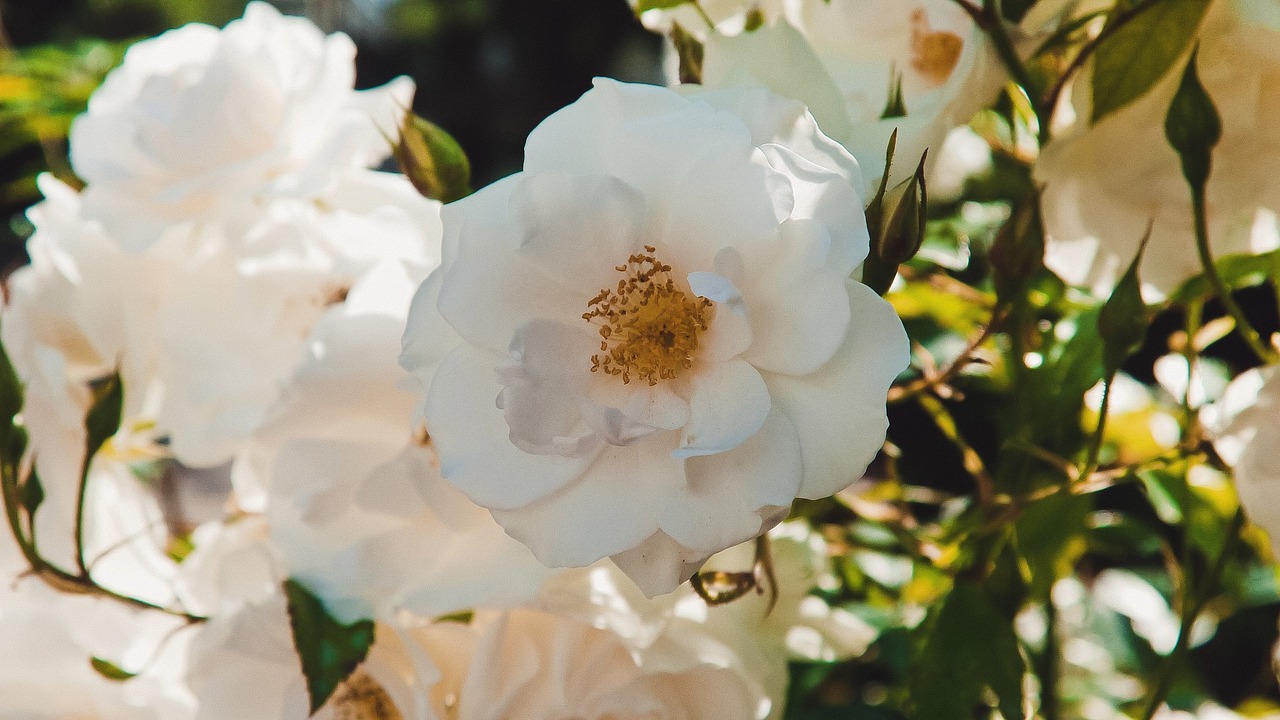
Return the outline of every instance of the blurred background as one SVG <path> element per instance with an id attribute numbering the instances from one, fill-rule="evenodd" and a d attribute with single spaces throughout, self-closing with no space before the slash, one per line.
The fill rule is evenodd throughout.
<path id="1" fill-rule="evenodd" d="M 622 0 L 271 0 L 282 12 L 306 15 L 327 31 L 344 30 L 358 43 L 358 87 L 376 86 L 404 73 L 419 85 L 414 109 L 454 134 L 471 159 L 476 188 L 520 169 L 524 138 L 539 121 L 584 93 L 595 75 L 634 81 L 660 82 L 660 38 L 644 31 Z M 28 232 L 22 212 L 39 198 L 33 179 L 40 171 L 51 170 L 67 179 L 71 173 L 65 162 L 65 136 L 73 117 L 82 110 L 90 93 L 131 42 L 191 21 L 220 26 L 241 15 L 247 0 L 0 0 L 0 262 L 7 268 L 26 260 L 21 246 Z"/>

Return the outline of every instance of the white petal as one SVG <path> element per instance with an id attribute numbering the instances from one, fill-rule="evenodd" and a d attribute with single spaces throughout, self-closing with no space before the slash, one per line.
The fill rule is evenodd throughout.
<path id="1" fill-rule="evenodd" d="M 743 357 L 761 370 L 796 375 L 812 373 L 828 361 L 844 341 L 851 317 L 844 277 L 825 267 L 831 239 L 822 226 L 812 221 L 789 221 L 781 227 L 777 255 L 744 288 L 752 329 L 752 344 Z"/>
<path id="2" fill-rule="evenodd" d="M 688 274 L 688 282 L 693 293 L 713 301 L 715 314 L 708 328 L 699 335 L 699 357 L 704 361 L 716 363 L 726 361 L 742 353 L 749 348 L 752 342 L 752 330 L 748 316 L 748 311 L 741 294 L 730 279 L 715 273 L 699 271 Z M 717 254 L 717 261 L 726 256 L 739 257 L 733 248 L 726 248 Z"/>
<path id="3" fill-rule="evenodd" d="M 733 359 L 723 363 L 717 363 L 700 369 L 692 376 L 692 395 L 690 399 L 690 420 L 683 430 L 680 446 L 673 452 L 673 456 L 680 459 L 723 452 L 735 448 L 758 431 L 765 421 L 771 406 L 769 391 L 759 373 L 748 363 L 740 359 Z"/>
<path id="4" fill-rule="evenodd" d="M 690 458 L 685 465 L 689 485 L 667 508 L 662 519 L 662 529 L 683 546 L 709 553 L 714 553 L 750 539 L 765 531 L 784 516 L 798 490 L 803 472 L 800 442 L 793 424 L 784 414 L 771 412 L 763 426 L 748 440 L 732 450 L 712 455 Z"/>
<path id="5" fill-rule="evenodd" d="M 528 453 L 580 457 L 592 452 L 598 447 L 600 440 L 584 415 L 587 391 L 590 380 L 589 359 L 598 345 L 586 322 L 574 327 L 547 320 L 533 320 L 518 329 L 511 343 L 511 358 L 499 367 L 499 380 L 504 386 L 498 399 L 510 430 L 509 437 L 515 446 Z"/>
<path id="6" fill-rule="evenodd" d="M 798 496 L 804 498 L 819 498 L 831 495 L 856 480 L 881 447 L 887 427 L 886 394 L 891 383 L 909 362 L 908 340 L 901 322 L 890 305 L 861 283 L 849 282 L 847 286 L 852 317 L 848 334 L 843 345 L 826 365 L 810 375 L 798 376 L 764 373 L 765 381 L 775 404 L 790 417 L 799 434 L 805 475 Z"/>
<path id="7" fill-rule="evenodd" d="M 441 474 L 480 505 L 493 509 L 517 508 L 549 495 L 579 475 L 592 459 L 531 455 L 510 444 L 508 423 L 493 401 L 502 389 L 495 377 L 496 366 L 501 358 L 464 346 L 448 354 L 436 373 L 425 404 L 428 429 L 440 452 Z"/>
<path id="8" fill-rule="evenodd" d="M 658 531 L 634 548 L 611 556 L 611 561 L 636 584 L 646 597 L 652 598 L 672 592 L 696 573 L 711 554 L 684 547 L 664 532 Z"/>
<path id="9" fill-rule="evenodd" d="M 607 446 L 581 475 L 552 495 L 514 510 L 494 509 L 494 517 L 509 534 L 527 545 L 541 562 L 551 567 L 583 567 L 602 558 L 634 547 L 658 529 L 658 513 L 675 490 L 685 483 L 683 462 L 670 457 L 675 437 L 670 433 L 671 443 L 658 438 L 645 443 L 624 447 Z"/>

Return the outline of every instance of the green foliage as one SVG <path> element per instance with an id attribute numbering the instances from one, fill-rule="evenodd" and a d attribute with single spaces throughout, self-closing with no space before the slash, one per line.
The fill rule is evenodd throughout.
<path id="1" fill-rule="evenodd" d="M 471 193 L 471 168 L 467 156 L 453 137 L 435 124 L 415 114 L 411 111 L 406 111 L 400 128 L 399 139 L 393 146 L 393 154 L 404 174 L 422 195 L 446 203 L 462 198 Z"/>
<path id="2" fill-rule="evenodd" d="M 358 621 L 349 625 L 342 624 L 329 615 L 320 599 L 297 581 L 290 579 L 283 582 L 295 646 L 306 681 L 311 709 L 313 713 L 323 706 L 341 683 L 346 680 L 366 656 L 374 640 L 374 623 L 368 620 Z"/>
<path id="3" fill-rule="evenodd" d="M 1025 665 L 1009 618 L 1002 615 L 990 598 L 979 586 L 959 581 L 929 619 L 924 642 L 916 659 L 910 684 L 917 717 L 933 720 L 971 720 L 974 716 L 974 707 L 982 701 L 984 690 L 989 689 L 999 698 L 998 709 L 1007 720 L 1022 718 L 1022 681 Z"/>
<path id="4" fill-rule="evenodd" d="M 85 419 L 86 439 L 85 454 L 82 465 L 81 482 L 86 482 L 93 457 L 99 450 L 119 429 L 122 417 L 123 405 L 123 387 L 119 375 L 115 374 L 100 382 L 94 390 L 95 399 Z"/>
<path id="5" fill-rule="evenodd" d="M 1191 43 L 1209 4 L 1209 0 L 1131 0 L 1119 3 L 1108 19 L 1108 24 L 1113 26 L 1096 50 L 1092 74 L 1093 91 L 1091 121 L 1096 122 L 1145 94 L 1163 77 Z M 1127 13 L 1134 15 L 1131 19 L 1126 18 Z"/>
<path id="6" fill-rule="evenodd" d="M 656 9 L 668 9 L 687 4 L 692 0 L 638 0 L 635 6 L 635 10 L 637 14 Z"/>
<path id="7" fill-rule="evenodd" d="M 1146 308 L 1142 298 L 1138 269 L 1146 249 L 1146 239 L 1144 239 L 1135 257 L 1098 314 L 1098 330 L 1103 343 L 1103 363 L 1105 375 L 1110 378 L 1119 370 L 1125 361 L 1142 343 L 1148 323 Z"/>
<path id="8" fill-rule="evenodd" d="M 129 680 L 138 674 L 124 670 L 114 663 L 99 657 L 94 656 L 90 658 L 90 665 L 97 673 L 108 680 L 119 681 Z"/>

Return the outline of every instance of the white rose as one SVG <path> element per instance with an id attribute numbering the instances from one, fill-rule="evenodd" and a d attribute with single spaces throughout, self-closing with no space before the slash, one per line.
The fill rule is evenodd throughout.
<path id="1" fill-rule="evenodd" d="M 899 133 L 889 187 L 911 176 L 926 148 L 935 161 L 947 131 L 963 124 L 995 98 L 1005 80 L 1005 71 L 982 31 L 962 9 L 949 0 L 916 0 L 892 4 L 871 0 L 789 0 L 782 16 L 753 31 L 734 36 L 714 32 L 706 38 L 701 81 L 708 87 L 760 85 L 806 103 L 824 133 L 840 142 L 857 158 L 869 187 L 876 188 L 883 173 L 886 147 L 895 128 Z M 906 116 L 884 118 L 899 79 Z"/>
<path id="2" fill-rule="evenodd" d="M 414 87 L 405 77 L 375 90 L 353 92 L 355 46 L 345 34 L 324 35 L 307 19 L 284 16 L 265 2 L 249 3 L 244 16 L 222 30 L 194 23 L 131 46 L 121 66 L 109 74 L 71 130 L 71 159 L 76 173 L 88 183 L 86 213 L 102 220 L 125 248 L 135 251 L 147 248 L 170 223 L 225 219 L 279 196 L 312 197 L 331 184 L 336 174 L 373 165 L 390 154 L 383 132 L 393 133 L 400 108 L 407 107 Z"/>
<path id="3" fill-rule="evenodd" d="M 124 382 L 126 425 L 150 425 L 175 458 L 189 465 L 208 466 L 226 462 L 246 436 L 256 428 L 304 352 L 307 334 L 329 306 L 340 303 L 358 276 L 386 258 L 432 265 L 439 259 L 439 204 L 419 196 L 403 176 L 362 170 L 344 177 L 320 202 L 274 200 L 243 233 L 210 222 L 193 231 L 174 226 L 143 252 L 128 253 L 95 222 L 81 219 L 82 197 L 48 176 L 40 181 L 48 199 L 29 212 L 36 231 L 30 243 L 32 263 L 13 274 L 2 334 L 20 378 L 35 389 L 27 398 L 30 407 L 54 402 L 63 408 L 62 426 L 81 425 L 90 399 L 85 384 L 119 369 Z M 58 462 L 68 466 L 51 475 L 69 476 L 79 462 L 71 453 L 59 451 L 47 432 L 32 428 L 37 463 Z"/>
<path id="4" fill-rule="evenodd" d="M 584 566 L 609 555 L 651 595 L 673 590 L 711 554 L 764 532 L 780 520 L 795 497 L 825 497 L 854 481 L 881 445 L 886 427 L 884 392 L 908 361 L 907 338 L 891 307 L 849 276 L 868 251 L 854 159 L 819 133 L 804 108 L 761 91 L 710 93 L 687 99 L 667 89 L 597 80 L 594 89 L 535 129 L 527 143 L 525 170 L 445 208 L 446 237 L 442 269 L 420 291 L 411 310 L 402 364 L 432 382 L 424 404 L 427 427 L 438 447 L 444 477 L 492 513 L 502 526 L 551 566 Z M 441 315 L 464 340 L 440 362 Z"/>
<path id="5" fill-rule="evenodd" d="M 60 720 L 73 717 L 88 720 L 181 720 L 190 716 L 191 705 L 174 669 L 177 657 L 167 652 L 167 636 L 180 632 L 181 620 L 161 614 L 130 609 L 112 600 L 58 592 L 37 578 L 19 575 L 28 569 L 7 530 L 0 534 L 0 720 Z M 110 680 L 98 673 L 89 662 L 91 657 L 101 658 L 138 675 L 127 681 Z"/>
<path id="6" fill-rule="evenodd" d="M 1280 376 L 1274 367 L 1247 371 L 1232 381 L 1219 401 L 1201 411 L 1202 420 L 1213 438 L 1214 446 L 1221 458 L 1234 468 L 1235 487 L 1241 503 L 1251 521 L 1264 529 L 1272 539 L 1272 550 L 1280 555 L 1280 472 L 1275 462 L 1275 449 L 1280 443 L 1280 382 Z"/>
<path id="7" fill-rule="evenodd" d="M 290 381 L 267 423 L 254 435 L 233 473 L 239 500 L 268 507 L 272 539 L 282 555 L 287 572 L 325 600 L 329 610 L 342 620 L 389 616 L 399 608 L 433 616 L 483 604 L 503 603 L 532 598 L 548 570 L 536 562 L 526 547 L 507 536 L 484 508 L 479 507 L 439 477 L 433 450 L 414 423 L 414 392 L 404 387 L 411 380 L 396 363 L 404 320 L 413 292 L 429 268 L 386 263 L 371 270 L 352 289 L 346 301 L 320 321 L 308 342 L 307 356 Z"/>
<path id="8" fill-rule="evenodd" d="M 832 608 L 812 593 L 821 574 L 827 573 L 827 554 L 821 539 L 802 522 L 780 524 L 770 532 L 776 595 L 755 591 L 724 605 L 710 606 L 687 585 L 670 594 L 648 598 L 608 560 L 589 568 L 562 572 L 548 581 L 539 604 L 543 609 L 616 632 L 646 669 L 680 670 L 707 663 L 736 672 L 749 690 L 756 717 L 781 718 L 789 684 L 788 662 L 793 659 L 829 662 L 860 656 L 875 637 L 875 631 L 854 615 Z M 703 570 L 749 571 L 753 565 L 754 543 L 746 543 L 718 554 L 709 560 Z"/>
<path id="9" fill-rule="evenodd" d="M 1178 156 L 1165 139 L 1164 120 L 1186 64 L 1184 54 L 1148 93 L 1090 126 L 1091 102 L 1090 71 L 1082 72 L 1071 93 L 1076 121 L 1073 127 L 1046 146 L 1035 168 L 1036 178 L 1044 184 L 1043 211 L 1049 238 L 1045 263 L 1070 284 L 1088 287 L 1105 297 L 1133 259 L 1150 223 L 1152 235 L 1139 272 L 1148 298 L 1159 299 L 1202 270 L 1196 248 L 1189 188 L 1182 174 Z M 1270 160 L 1280 151 L 1280 138 L 1271 108 L 1280 98 L 1280 18 L 1265 15 L 1271 4 L 1249 0 L 1220 0 L 1212 4 L 1199 32 L 1198 74 L 1221 116 L 1223 137 L 1214 150 L 1207 194 L 1209 237 L 1214 256 L 1263 252 L 1280 247 L 1275 214 L 1280 207 L 1280 188 Z"/>

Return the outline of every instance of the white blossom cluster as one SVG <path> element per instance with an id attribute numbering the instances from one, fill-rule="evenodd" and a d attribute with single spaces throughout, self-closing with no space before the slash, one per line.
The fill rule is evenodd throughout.
<path id="1" fill-rule="evenodd" d="M 859 279 L 874 242 L 865 214 L 878 186 L 909 180 L 928 149 L 930 177 L 988 161 L 961 128 L 999 94 L 1009 77 L 987 35 L 955 1 L 710 0 L 643 13 L 651 29 L 685 28 L 701 44 L 701 83 L 668 88 L 602 80 L 529 134 L 522 170 L 447 206 L 422 196 L 405 176 L 383 170 L 415 91 L 408 79 L 354 91 L 354 43 L 256 1 L 224 29 L 192 24 L 134 45 L 75 122 L 69 142 L 81 190 L 43 176 L 43 201 L 31 210 L 30 263 L 7 280 L 0 334 L 25 393 L 21 421 L 29 440 L 22 470 L 43 490 L 27 545 L 0 543 L 0 718 L 300 719 L 313 716 L 284 587 L 303 586 L 338 624 L 373 623 L 373 645 L 313 717 L 482 720 L 782 718 L 791 659 L 834 661 L 863 653 L 874 631 L 811 592 L 828 581 L 828 548 L 805 523 L 784 522 L 795 500 L 829 498 L 859 479 L 885 443 L 887 391 L 911 359 L 906 330 L 892 306 Z M 1091 91 L 1084 74 L 1064 99 L 1081 119 L 1046 145 L 1035 166 L 1048 234 L 1046 264 L 1071 284 L 1108 291 L 1133 258 L 1148 222 L 1154 228 L 1143 270 L 1149 293 L 1166 294 L 1199 271 L 1185 185 L 1159 126 L 1182 74 L 1180 64 L 1148 94 L 1096 124 L 1086 123 Z M 1202 74 L 1224 117 L 1220 175 L 1246 180 L 1209 186 L 1211 232 L 1230 250 L 1277 248 L 1274 134 L 1257 131 L 1275 105 L 1278 19 L 1243 0 L 1217 0 L 1198 32 Z M 1257 521 L 1280 523 L 1272 502 L 1275 374 L 1242 382 L 1204 413 Z M 62 594 L 26 573 L 32 551 L 72 576 L 80 569 L 115 598 Z M 89 459 L 85 417 L 115 384 L 124 389 L 120 429 Z M 761 590 L 720 606 L 687 581 L 748 571 Z M 1022 25 L 1030 46 L 1045 14 L 1078 12 L 1077 3 L 1050 3 Z M 947 136 L 963 156 L 937 162 Z M 897 152 L 885 179 L 885 149 L 895 132 Z"/>
<path id="2" fill-rule="evenodd" d="M 853 278 L 868 251 L 863 172 L 853 154 L 824 134 L 803 104 L 755 87 L 683 92 L 600 80 L 580 101 L 551 117 L 530 135 L 524 171 L 446 207 L 421 196 L 404 176 L 375 169 L 388 157 L 415 88 L 407 79 L 355 92 L 352 41 L 255 2 L 225 29 L 192 24 L 133 46 L 72 127 L 71 158 L 84 189 L 41 178 L 45 200 L 31 210 L 30 264 L 10 277 L 2 322 L 4 345 L 26 392 L 21 421 L 30 439 L 24 466 L 43 491 L 27 548 L 4 538 L 0 598 L 0 717 L 308 718 L 309 698 L 282 586 L 287 579 L 318 597 L 335 623 L 375 622 L 375 641 L 361 664 L 327 700 L 317 718 L 780 718 L 791 658 L 832 660 L 861 654 L 874 635 L 863 622 L 809 594 L 828 572 L 825 545 L 803 525 L 780 524 L 795 497 L 825 498 L 858 478 L 885 438 L 885 391 L 907 362 L 907 337 L 891 306 Z M 771 585 L 723 607 L 710 605 L 685 582 L 696 570 L 753 571 L 755 538 L 771 537 Z M 132 608 L 111 598 L 63 595 L 22 572 L 32 551 L 69 575 L 83 562 L 96 586 L 161 610 Z M 86 460 L 86 416 L 116 382 L 123 390 L 121 428 Z"/>

